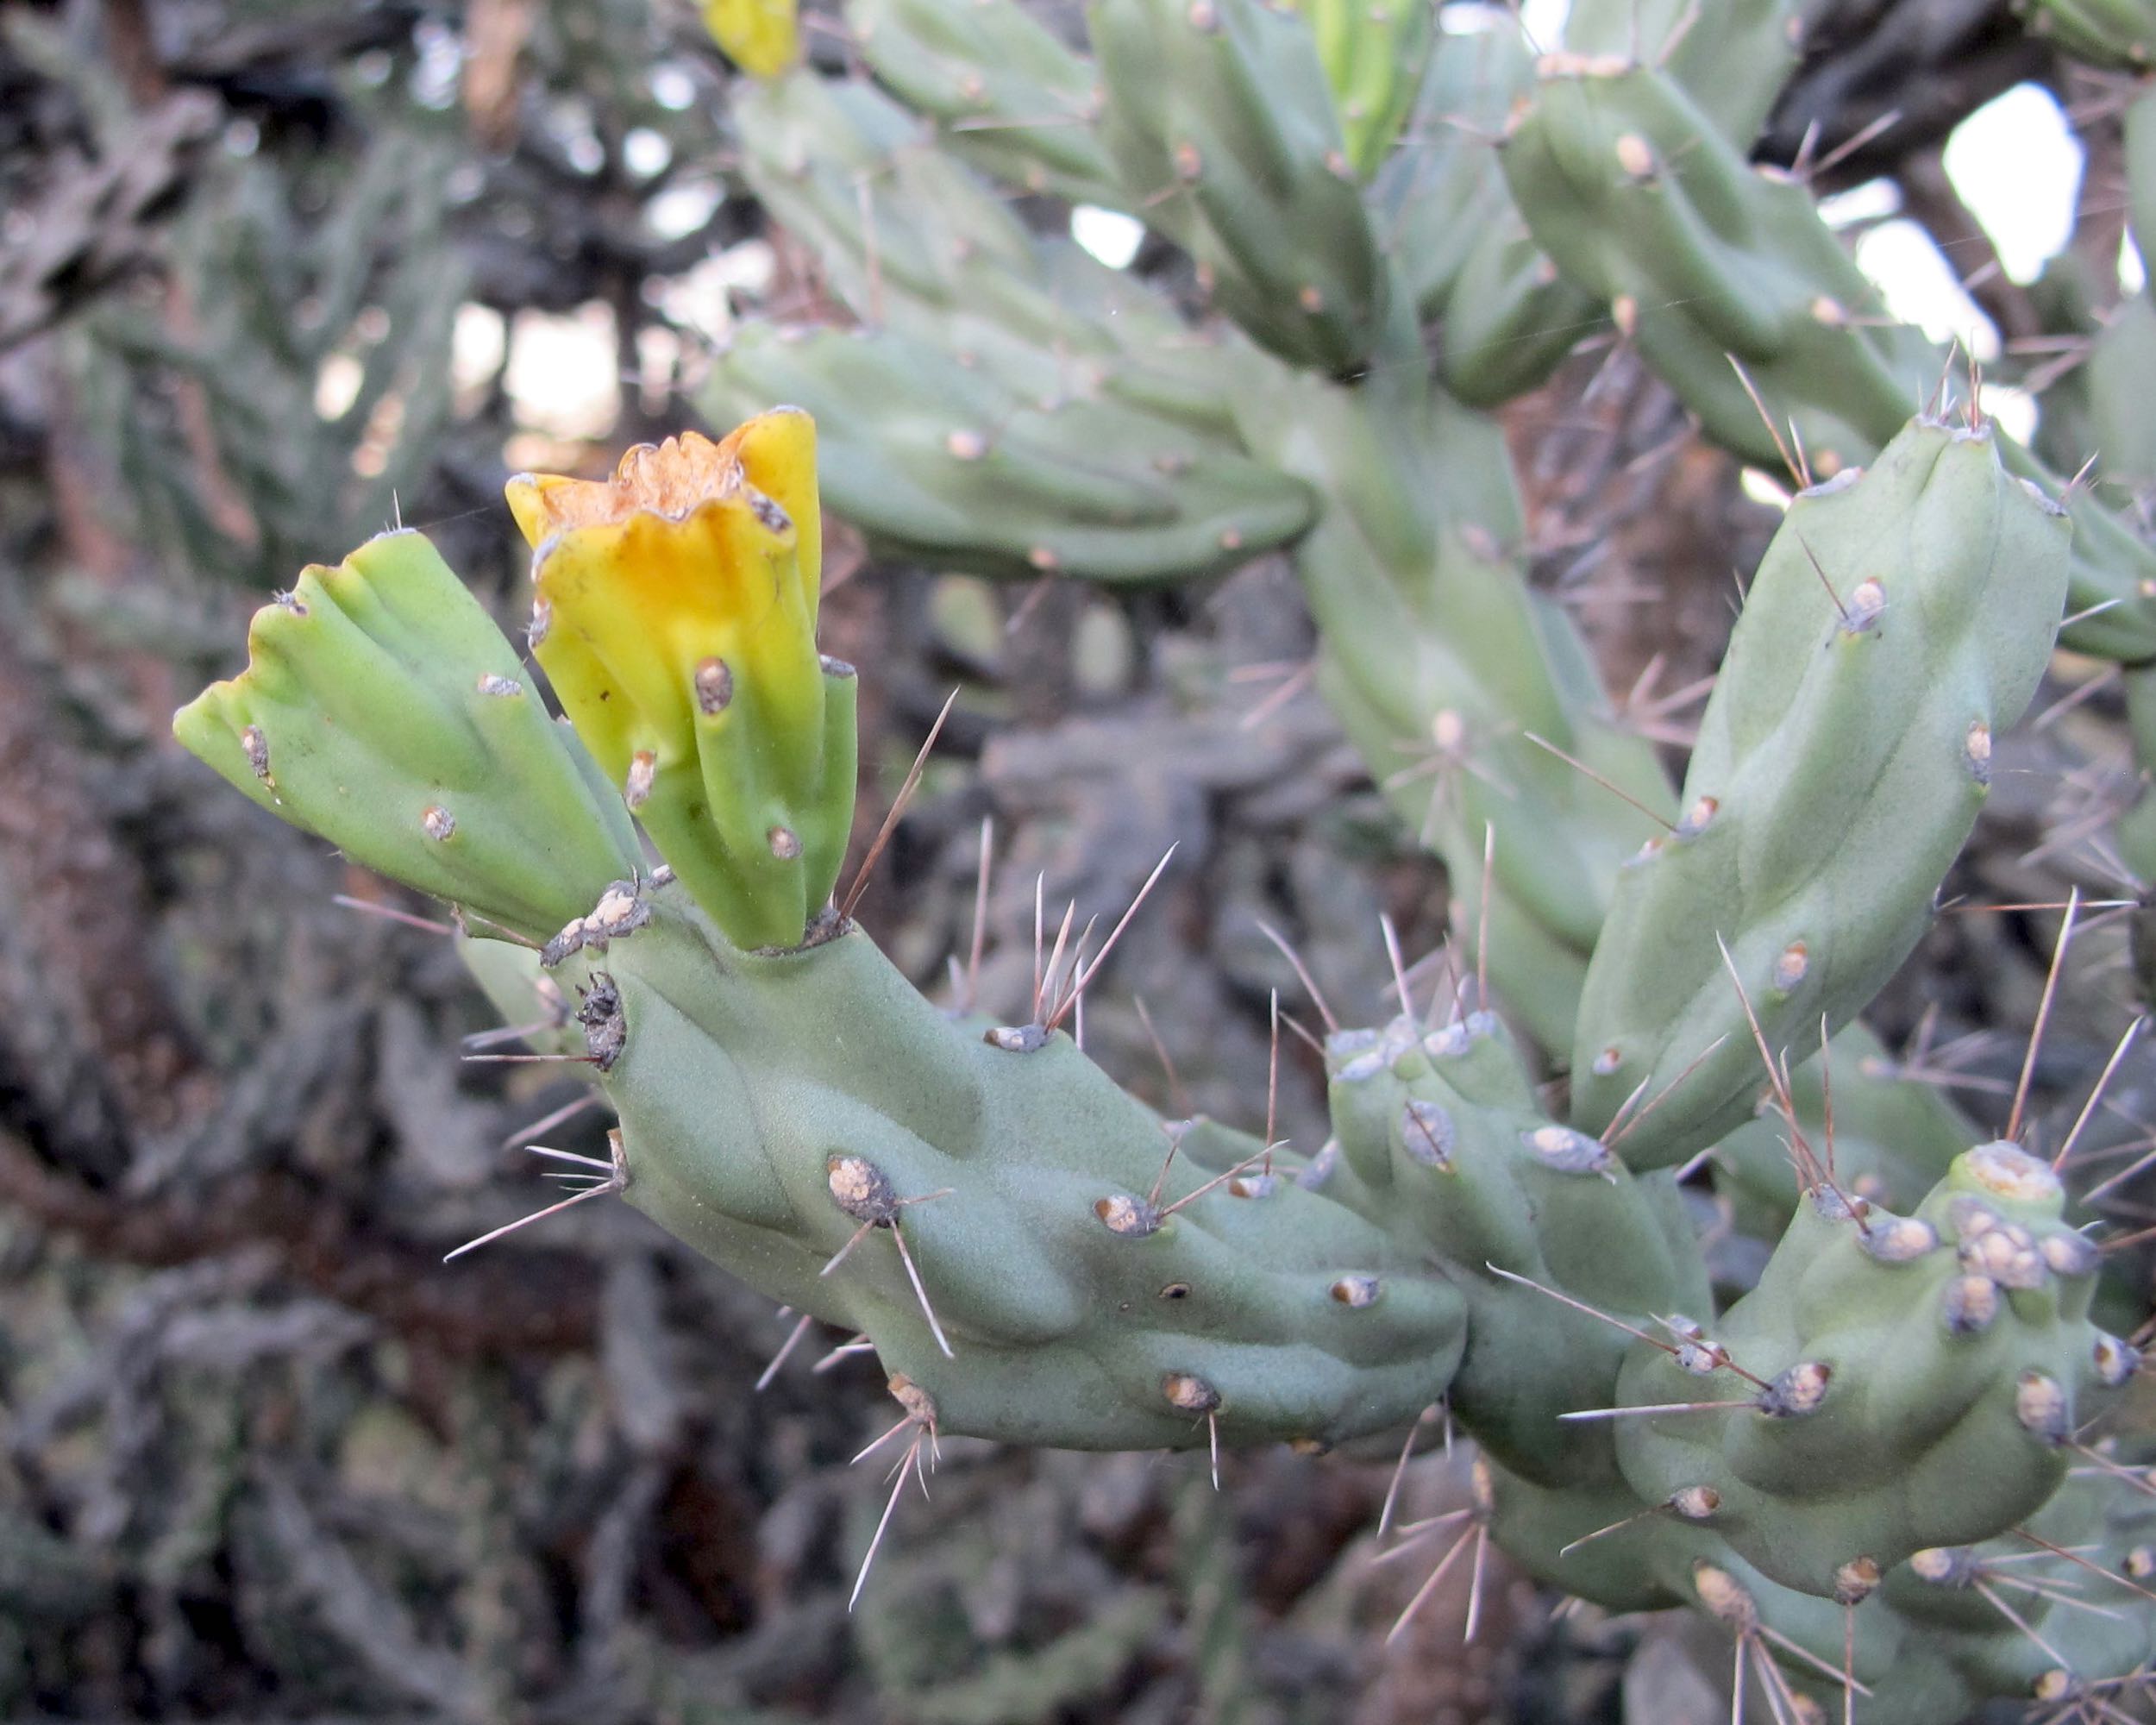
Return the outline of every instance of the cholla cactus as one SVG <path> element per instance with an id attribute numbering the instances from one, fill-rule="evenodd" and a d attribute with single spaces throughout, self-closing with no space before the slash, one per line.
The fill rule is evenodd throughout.
<path id="1" fill-rule="evenodd" d="M 1091 1449 L 1337 1441 L 1401 1426 L 1440 1397 L 1484 1448 L 1470 1524 L 1553 1584 L 1619 1609 L 1693 1603 L 1723 1625 L 1784 1716 L 1827 1700 L 1877 1720 L 1945 1722 L 1999 1694 L 2106 1709 L 2156 1658 L 2141 1512 L 2118 1459 L 2083 1445 L 2140 1363 L 2095 1317 L 2101 1257 L 2014 1119 L 1996 1142 L 1883 1070 L 1856 1018 L 1919 936 L 2069 610 L 2072 644 L 2136 662 L 2156 656 L 2150 552 L 2085 492 L 2068 496 L 1975 411 L 1949 411 L 1927 344 L 1854 314 L 1862 290 L 1800 185 L 1744 161 L 1793 51 L 1795 6 L 1576 5 L 1568 52 L 1535 62 L 1503 34 L 1436 38 L 1409 127 L 1392 77 L 1422 49 L 1388 13 L 1300 17 L 1246 0 L 1100 0 L 1089 65 L 1000 0 L 862 0 L 859 47 L 900 101 L 799 68 L 741 100 L 746 172 L 861 327 L 743 333 L 711 386 L 732 435 L 631 452 L 610 485 L 520 478 L 511 503 L 535 550 L 534 647 L 573 729 L 546 725 L 507 646 L 411 535 L 377 541 L 262 614 L 249 671 L 182 712 L 181 738 L 255 800 L 465 912 L 498 994 L 517 975 L 567 1001 L 618 1129 L 585 1198 L 614 1191 L 772 1296 L 872 1343 L 916 1440 L 941 1431 Z M 1482 996 L 1328 1039 L 1332 1138 L 1307 1157 L 1205 1120 L 1164 1121 L 1115 1087 L 1063 1029 L 1097 960 L 1004 1026 L 931 1007 L 831 899 L 851 811 L 853 672 L 816 654 L 818 497 L 810 417 L 822 418 L 830 500 L 887 549 L 993 574 L 1164 581 L 1286 548 L 1321 631 L 1320 682 L 1403 812 L 1448 862 Z M 1786 448 L 1804 483 L 1757 573 L 1681 790 L 1615 716 L 1573 625 L 1526 580 L 1521 512 L 1496 425 L 1477 411 L 1563 351 L 1544 340 L 1500 362 L 1476 349 L 1564 302 L 1605 312 L 1722 441 L 1756 457 Z M 1194 259 L 1207 319 L 1021 226 L 979 175 L 1134 210 Z M 1773 1245 L 1755 1287 L 1717 1289 L 1679 1179 L 1711 1155 L 1719 1195 Z M 2034 1549 L 2082 1568 L 2092 1601 L 2049 1584 L 2004 1603 L 1998 1565 Z M 1499 153 L 1423 125 L 1450 102 L 1506 125 Z M 1068 126 L 1011 127 L 1046 94 Z"/>

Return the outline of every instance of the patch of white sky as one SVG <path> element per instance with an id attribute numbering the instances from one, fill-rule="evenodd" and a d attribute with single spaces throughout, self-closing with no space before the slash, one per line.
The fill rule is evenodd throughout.
<path id="1" fill-rule="evenodd" d="M 1522 27 L 1530 41 L 1545 51 L 1562 42 L 1564 27 L 1570 8 L 1570 0 L 1522 0 L 1518 9 Z"/>
<path id="2" fill-rule="evenodd" d="M 1145 232 L 1143 223 L 1127 214 L 1083 204 L 1074 209 L 1071 218 L 1071 235 L 1077 244 L 1112 269 L 1127 268 L 1137 255 Z"/>
<path id="3" fill-rule="evenodd" d="M 1943 164 L 1956 192 L 1988 236 L 2002 274 L 2017 284 L 2031 284 L 2071 240 L 2084 155 L 2051 93 L 2032 84 L 2011 88 L 1965 119 L 1947 141 Z M 1920 224 L 1899 214 L 1899 198 L 1889 182 L 1874 181 L 1824 201 L 1821 212 L 1833 225 L 1859 229 L 1852 249 L 1859 267 L 1877 285 L 1885 313 L 1922 328 L 1934 341 L 1955 340 L 1981 361 L 2000 354 L 1999 333 L 1961 283 L 1985 261 L 1978 257 L 1950 255 Z M 1985 384 L 1984 405 L 2012 434 L 2026 441 L 2034 432 L 2037 404 L 2025 392 L 2006 385 Z"/>

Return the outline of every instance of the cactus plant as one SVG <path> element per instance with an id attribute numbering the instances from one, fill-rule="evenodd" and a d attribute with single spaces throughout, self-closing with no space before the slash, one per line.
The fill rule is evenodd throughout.
<path id="1" fill-rule="evenodd" d="M 1049 965 L 1023 1024 L 929 1004 L 832 897 L 851 810 L 853 671 L 816 656 L 818 480 L 810 416 L 795 408 L 627 456 L 611 485 L 519 478 L 511 502 L 536 553 L 534 647 L 570 724 L 548 727 L 452 574 L 407 535 L 373 542 L 257 621 L 253 667 L 180 713 L 180 738 L 246 793 L 365 861 L 461 907 L 497 998 L 530 985 L 573 1003 L 585 1064 L 619 1123 L 582 1199 L 615 1192 L 777 1301 L 860 1333 L 884 1363 L 913 1447 L 940 1432 L 1090 1449 L 1338 1442 L 1401 1427 L 1440 1397 L 1483 1448 L 1470 1524 L 1550 1583 L 1619 1609 L 1691 1603 L 1725 1626 L 1778 1706 L 1831 1697 L 1873 1718 L 1946 1722 L 1991 1695 L 2063 1701 L 2130 1688 L 2156 1651 L 2127 1489 L 2067 1465 L 2140 1364 L 2094 1317 L 2100 1256 L 2014 1119 L 1997 1141 L 1877 1072 L 1846 1073 L 1838 1145 L 1827 1057 L 1876 1057 L 1856 1019 L 1919 936 L 2069 609 L 2073 644 L 2134 662 L 2156 655 L 2144 545 L 2095 498 L 2060 491 L 1980 414 L 1946 414 L 1929 344 L 1858 315 L 1867 290 L 1796 181 L 1744 162 L 1796 41 L 1788 5 L 1576 7 L 1568 52 L 1532 62 L 1507 34 L 1439 39 L 1393 159 L 1376 162 L 1404 105 L 1350 18 L 1306 19 L 1244 0 L 1098 0 L 1091 67 L 999 0 L 862 0 L 854 22 L 886 95 L 798 66 L 741 98 L 743 172 L 860 328 L 746 331 L 713 369 L 715 417 L 798 401 L 822 420 L 830 499 L 887 550 L 982 574 L 1151 582 L 1200 577 L 1285 547 L 1319 629 L 1319 682 L 1402 814 L 1448 863 L 1478 997 L 1451 996 L 1326 1042 L 1331 1138 L 1307 1156 L 1206 1120 L 1165 1120 L 1117 1088 L 1064 1028 L 1100 964 Z M 1495 330 L 1532 328 L 1556 298 L 1608 314 L 1721 442 L 1811 475 L 1752 580 L 1681 793 L 1611 706 L 1575 625 L 1526 580 L 1524 522 L 1498 426 L 1479 411 L 1570 345 L 1477 364 Z M 1135 210 L 1192 257 L 1207 319 L 1026 228 L 976 174 Z M 1700 1163 L 1743 1218 L 1773 1238 L 1754 1287 L 1718 1289 L 1686 1194 Z M 2001 1605 L 1991 1578 L 2026 1542 L 2096 1572 L 2100 1617 Z M 1501 156 L 1423 131 L 1449 103 L 1507 124 Z M 966 129 L 1052 99 L 1069 128 Z"/>
<path id="2" fill-rule="evenodd" d="M 1539 1572 L 1612 1600 L 1677 1598 L 1684 1561 L 1804 1596 L 1832 1596 L 1852 1564 L 1884 1572 L 1919 1552 L 1990 1538 L 2040 1508 L 2064 1473 L 2060 1446 L 2134 1367 L 2134 1352 L 2087 1320 L 2095 1248 L 2061 1223 L 2056 1177 L 2011 1144 L 1971 1149 L 1906 1218 L 1812 1179 L 1759 1287 L 1714 1320 L 1703 1260 L 1670 1175 L 1634 1172 L 1602 1138 L 1547 1117 L 1512 1040 L 1489 1012 L 1337 1033 L 1329 1046 L 1334 1141 L 1307 1159 L 1203 1120 L 1165 1122 L 1120 1092 L 1060 1028 L 1081 978 L 1039 999 L 1030 1023 L 1000 1026 L 937 1011 L 898 975 L 857 925 L 805 898 L 834 879 L 799 846 L 772 888 L 762 764 L 850 758 L 830 732 L 850 715 L 812 656 L 794 519 L 813 519 L 812 435 L 797 411 L 750 422 L 726 441 L 633 452 L 608 486 L 520 478 L 511 490 L 538 553 L 542 653 L 577 729 L 547 726 L 499 667 L 515 661 L 441 561 L 409 533 L 374 542 L 259 618 L 252 667 L 180 714 L 179 735 L 241 788 L 356 855 L 450 899 L 524 976 L 574 1001 L 586 1062 L 617 1116 L 612 1165 L 580 1198 L 613 1190 L 778 1300 L 868 1337 L 916 1427 L 1082 1448 L 1338 1440 L 1401 1425 L 1440 1396 L 1487 1446 L 1495 1526 Z M 2050 576 L 1964 590 L 1961 608 L 1979 619 L 2057 603 L 2056 529 L 1957 507 L 1939 536 L 2053 547 Z M 1575 1552 L 1582 1521 L 1713 1500 L 1713 1511 L 1661 1521 L 1669 1551 L 1608 1578 L 1609 1551 Z M 1880 480 L 1907 520 L 1936 520 L 1898 496 L 1951 458 L 1999 491 L 1988 443 L 1923 426 Z M 645 874 L 623 827 L 633 811 L 667 861 Z M 534 814 L 581 847 L 505 843 Z M 696 697 L 718 665 L 735 693 L 716 713 Z M 1778 706 L 1772 668 L 1752 672 L 1768 712 Z M 1879 1501 L 1846 1496 L 1855 1467 Z"/>

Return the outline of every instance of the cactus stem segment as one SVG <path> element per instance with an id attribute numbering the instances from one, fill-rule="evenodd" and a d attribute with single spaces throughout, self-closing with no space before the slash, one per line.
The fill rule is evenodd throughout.
<path id="1" fill-rule="evenodd" d="M 622 1135 L 617 1129 L 609 1132 L 611 1162 L 603 1165 L 609 1169 L 607 1177 L 600 1182 L 506 1225 L 491 1231 L 446 1253 L 443 1262 L 449 1262 L 493 1241 L 594 1197 L 617 1195 L 629 1189 L 630 1175 Z M 540 1150 L 538 1153 L 567 1156 L 564 1152 Z M 569 1157 L 580 1161 L 593 1161 L 590 1158 Z"/>

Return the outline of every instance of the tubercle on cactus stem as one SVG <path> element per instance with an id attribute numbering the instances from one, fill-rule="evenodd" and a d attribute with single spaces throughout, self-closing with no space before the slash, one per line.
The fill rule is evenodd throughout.
<path id="1" fill-rule="evenodd" d="M 871 1229 L 888 1230 L 937 1346 L 946 1358 L 955 1357 L 899 1226 L 901 1211 L 906 1207 L 950 1195 L 952 1189 L 900 1198 L 874 1164 L 858 1154 L 830 1157 L 827 1181 L 833 1202 L 861 1225 L 818 1274 L 826 1276 L 835 1271 Z"/>

